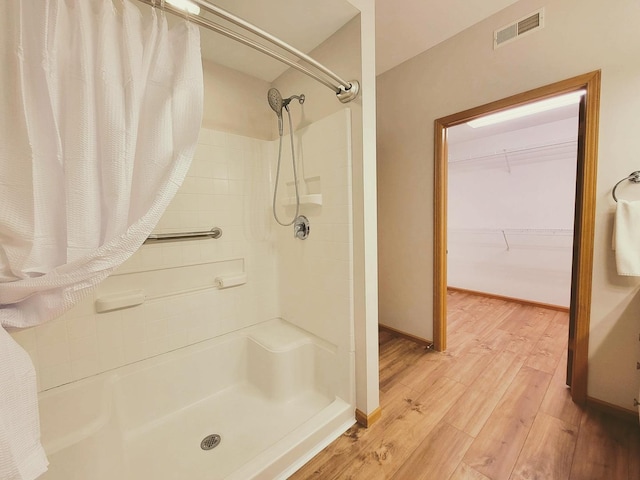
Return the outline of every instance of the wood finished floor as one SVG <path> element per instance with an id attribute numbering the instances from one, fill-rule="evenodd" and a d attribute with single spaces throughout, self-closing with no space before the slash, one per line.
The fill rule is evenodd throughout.
<path id="1" fill-rule="evenodd" d="M 290 480 L 316 479 L 365 480 L 640 480 L 640 427 L 594 411 L 581 409 L 571 401 L 565 382 L 568 314 L 464 293 L 456 292 L 448 296 L 448 350 L 443 353 L 431 352 L 410 341 L 384 332 L 380 333 L 380 378 L 382 418 L 368 429 L 355 425 L 293 475 Z"/>

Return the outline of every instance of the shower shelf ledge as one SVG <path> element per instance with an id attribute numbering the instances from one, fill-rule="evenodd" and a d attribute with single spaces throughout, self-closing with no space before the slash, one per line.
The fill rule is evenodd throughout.
<path id="1" fill-rule="evenodd" d="M 322 194 L 310 194 L 306 195 L 300 195 L 300 206 L 310 206 L 314 205 L 318 206 L 322 206 Z M 294 197 L 290 197 L 286 198 L 284 202 L 284 206 L 288 207 L 293 206 L 295 207 L 296 201 L 295 195 Z"/>

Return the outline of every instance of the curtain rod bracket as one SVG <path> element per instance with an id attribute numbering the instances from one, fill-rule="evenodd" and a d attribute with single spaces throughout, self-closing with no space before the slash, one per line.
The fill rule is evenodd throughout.
<path id="1" fill-rule="evenodd" d="M 337 98 L 343 103 L 347 103 L 355 99 L 358 95 L 360 91 L 360 85 L 357 80 L 353 80 L 349 82 L 349 87 L 340 86 L 340 91 L 336 93 Z"/>

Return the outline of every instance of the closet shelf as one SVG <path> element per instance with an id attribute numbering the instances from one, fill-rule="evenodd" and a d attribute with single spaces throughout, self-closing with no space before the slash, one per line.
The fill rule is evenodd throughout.
<path id="1" fill-rule="evenodd" d="M 322 194 L 309 194 L 305 195 L 300 195 L 300 206 L 321 206 L 323 201 Z M 289 197 L 285 199 L 284 204 L 285 207 L 289 207 L 291 206 L 295 207 L 296 203 L 296 198 L 295 196 Z"/>

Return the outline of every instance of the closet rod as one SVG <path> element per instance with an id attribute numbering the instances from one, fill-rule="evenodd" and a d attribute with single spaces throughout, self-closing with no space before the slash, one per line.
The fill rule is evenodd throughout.
<path id="1" fill-rule="evenodd" d="M 156 8 L 164 10 L 182 17 L 196 24 L 221 34 L 231 39 L 239 42 L 290 66 L 323 84 L 334 91 L 339 100 L 343 103 L 347 103 L 356 98 L 360 89 L 359 81 L 345 81 L 331 70 L 304 53 L 256 26 L 205 0 L 189 0 L 194 4 L 208 12 L 232 23 L 264 39 L 306 62 L 329 77 L 332 81 L 324 79 L 311 70 L 293 61 L 279 53 L 247 37 L 215 23 L 203 16 L 191 14 L 182 9 L 176 7 L 164 0 L 138 0 L 141 2 Z"/>
<path id="2" fill-rule="evenodd" d="M 454 233 L 477 234 L 481 235 L 484 234 L 501 234 L 509 236 L 512 235 L 529 235 L 552 236 L 573 236 L 573 229 L 547 228 L 449 228 L 449 232 Z"/>
<path id="3" fill-rule="evenodd" d="M 506 155 L 518 154 L 537 151 L 542 152 L 554 149 L 560 147 L 577 147 L 577 141 L 575 140 L 561 142 L 540 146 L 521 148 L 522 149 L 505 150 L 501 152 L 473 157 L 469 157 L 457 160 L 451 160 L 448 164 L 460 164 L 466 162 L 481 160 L 485 160 Z"/>

